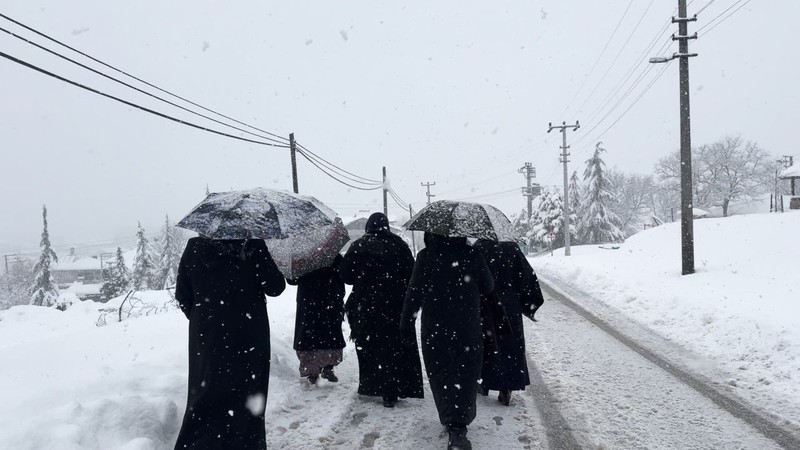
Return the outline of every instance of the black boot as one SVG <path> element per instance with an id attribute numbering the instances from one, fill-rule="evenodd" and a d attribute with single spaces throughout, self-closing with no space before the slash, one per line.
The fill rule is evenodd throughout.
<path id="1" fill-rule="evenodd" d="M 383 400 L 383 406 L 389 408 L 393 408 L 397 402 L 398 401 L 397 397 L 384 397 Z"/>
<path id="2" fill-rule="evenodd" d="M 324 368 L 320 376 L 324 379 L 334 383 L 339 381 L 337 376 L 334 374 L 332 365 L 329 365 Z"/>
<path id="3" fill-rule="evenodd" d="M 507 390 L 502 390 L 504 391 L 500 391 L 498 396 L 498 400 L 501 404 L 505 406 L 510 406 L 511 391 Z"/>
<path id="4" fill-rule="evenodd" d="M 470 441 L 466 438 L 467 430 L 466 426 L 449 426 L 448 429 L 449 437 L 447 450 L 472 450 L 472 446 Z"/>
<path id="5" fill-rule="evenodd" d="M 318 375 L 309 375 L 305 378 L 307 378 L 309 384 L 312 385 L 316 385 L 317 382 L 319 377 Z"/>

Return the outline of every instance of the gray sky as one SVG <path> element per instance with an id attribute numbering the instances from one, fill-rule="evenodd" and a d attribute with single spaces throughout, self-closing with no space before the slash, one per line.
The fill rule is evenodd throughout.
<path id="1" fill-rule="evenodd" d="M 620 23 L 629 1 L 412 2 L 281 2 L 188 0 L 120 2 L 103 1 L 7 0 L 1 12 L 105 61 L 210 108 L 284 136 L 293 131 L 300 143 L 337 165 L 367 178 L 378 178 L 384 164 L 396 193 L 419 209 L 425 202 L 423 181 L 436 181 L 437 198 L 468 198 L 497 205 L 509 215 L 523 208 L 526 200 L 517 192 L 488 196 L 522 186 L 525 179 L 515 171 L 527 160 L 538 169 L 537 183 L 560 184 L 559 134 L 546 134 L 548 122 L 581 120 L 582 128 L 571 136 L 571 168 L 580 172 L 597 139 L 605 142 L 607 164 L 629 172 L 650 173 L 655 160 L 678 148 L 677 63 L 671 64 L 635 106 L 607 132 L 601 135 L 641 93 L 663 66 L 654 66 L 628 98 L 599 123 L 621 95 L 610 97 L 617 85 L 643 53 L 674 12 L 677 1 L 635 0 Z M 181 126 L 61 83 L 5 60 L 0 60 L 0 77 L 3 81 L 0 115 L 0 196 L 0 251 L 36 247 L 41 229 L 41 204 L 48 204 L 52 241 L 58 246 L 134 235 L 137 220 L 154 233 L 167 213 L 176 221 L 203 198 L 206 184 L 212 191 L 260 186 L 291 190 L 289 151 L 239 142 Z M 798 80 L 800 1 L 757 0 L 690 44 L 700 56 L 691 60 L 693 144 L 707 143 L 727 133 L 740 133 L 776 155 L 797 154 L 794 129 L 798 113 Z M 221 127 L 169 107 L 63 62 L 3 33 L 0 37 L 0 50 L 101 90 L 194 122 Z M 316 196 L 347 218 L 362 209 L 379 210 L 381 191 L 361 192 L 339 185 L 303 160 L 299 162 L 300 192 Z M 689 30 L 698 30 L 736 1 L 714 0 Z M 658 50 L 677 26 L 671 24 L 657 39 Z M 707 5 L 709 0 L 692 1 L 690 14 Z M 597 60 L 618 22 L 620 27 L 601 58 Z M 0 18 L 3 29 L 22 30 Z M 677 44 L 670 44 L 662 54 L 677 52 Z M 390 215 L 401 211 L 391 202 Z"/>

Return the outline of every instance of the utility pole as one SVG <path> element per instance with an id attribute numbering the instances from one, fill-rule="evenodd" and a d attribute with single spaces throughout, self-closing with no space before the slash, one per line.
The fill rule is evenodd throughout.
<path id="1" fill-rule="evenodd" d="M 410 230 L 412 241 L 412 251 L 414 256 L 416 257 L 416 253 L 417 253 L 416 249 L 415 232 L 412 230 Z M 409 203 L 409 219 L 413 218 L 414 216 L 413 210 L 411 205 Z"/>
<path id="2" fill-rule="evenodd" d="M 290 132 L 289 136 L 290 144 L 290 150 L 292 170 L 293 188 L 293 193 L 299 193 L 298 184 L 297 168 L 296 159 L 296 142 L 294 138 L 294 134 Z"/>
<path id="3" fill-rule="evenodd" d="M 575 125 L 567 125 L 563 121 L 561 126 L 553 126 L 552 123 L 549 123 L 548 133 L 555 129 L 559 129 L 562 133 L 562 151 L 560 158 L 563 165 L 563 205 L 564 227 L 565 251 L 565 256 L 570 256 L 570 215 L 568 185 L 569 181 L 568 168 L 568 159 L 569 153 L 566 151 L 570 148 L 567 144 L 567 129 L 572 128 L 574 132 L 580 128 L 579 121 L 576 120 Z"/>
<path id="4" fill-rule="evenodd" d="M 680 151 L 681 173 L 681 238 L 682 260 L 682 274 L 687 275 L 695 272 L 694 256 L 692 185 L 691 138 L 690 117 L 689 70 L 689 58 L 697 56 L 697 53 L 689 53 L 688 41 L 697 38 L 697 34 L 688 35 L 688 22 L 697 21 L 696 15 L 691 18 L 687 17 L 687 9 L 686 0 L 678 0 L 678 18 L 672 17 L 672 23 L 678 23 L 679 27 L 678 35 L 673 35 L 672 39 L 679 42 L 679 52 L 674 54 L 670 57 L 656 57 L 650 58 L 649 63 L 663 63 L 679 58 L 679 87 L 680 109 Z"/>
<path id="5" fill-rule="evenodd" d="M 383 191 L 383 212 L 387 217 L 388 219 L 388 209 L 387 194 L 386 173 L 386 169 L 385 165 L 382 169 Z"/>
<path id="6" fill-rule="evenodd" d="M 435 197 L 435 195 L 430 193 L 430 187 L 436 185 L 436 182 L 425 182 L 420 185 L 427 188 L 427 194 L 426 192 L 427 200 L 427 204 L 430 205 L 431 201 L 431 197 Z"/>
<path id="7" fill-rule="evenodd" d="M 532 188 L 531 180 L 536 177 L 536 170 L 530 162 L 525 162 L 523 167 L 519 168 L 518 172 L 524 175 L 526 179 L 526 186 L 523 190 L 523 196 L 527 196 L 527 218 L 529 224 L 532 213 L 532 202 L 534 195 Z"/>

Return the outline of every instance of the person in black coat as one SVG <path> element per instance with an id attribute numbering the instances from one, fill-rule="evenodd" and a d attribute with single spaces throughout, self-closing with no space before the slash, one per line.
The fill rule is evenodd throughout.
<path id="1" fill-rule="evenodd" d="M 175 449 L 266 449 L 266 438 L 264 412 L 268 389 L 270 358 L 269 326 L 265 296 L 277 296 L 285 289 L 285 283 L 263 240 L 213 240 L 201 237 L 190 239 L 180 261 L 176 284 L 175 297 L 189 322 L 189 364 L 187 405 L 181 429 L 175 445 Z"/>
<path id="2" fill-rule="evenodd" d="M 339 364 L 342 360 L 345 343 L 342 331 L 342 325 L 344 313 L 344 303 L 345 287 L 339 275 L 339 271 L 343 257 L 337 254 L 330 266 L 320 268 L 295 280 L 287 280 L 288 284 L 297 285 L 297 303 L 293 347 L 297 353 L 300 364 L 300 376 L 307 378 L 310 383 L 315 384 L 320 376 L 331 382 L 338 382 L 337 378 L 333 371 L 333 367 Z"/>
<path id="3" fill-rule="evenodd" d="M 450 436 L 448 448 L 472 448 L 466 437 L 466 427 L 475 419 L 477 389 L 482 367 L 483 343 L 480 308 L 481 295 L 489 294 L 494 288 L 493 278 L 480 252 L 467 244 L 466 238 L 437 236 L 426 232 L 426 248 L 419 252 L 405 300 L 402 316 L 401 327 L 405 330 L 412 329 L 418 309 L 422 308 L 421 329 L 422 350 L 425 367 L 441 423 L 447 427 Z"/>
<path id="4" fill-rule="evenodd" d="M 535 311 L 544 301 L 537 277 L 525 256 L 515 242 L 498 242 L 486 240 L 478 240 L 475 245 L 482 251 L 495 280 L 495 292 L 499 298 L 511 325 L 510 333 L 496 335 L 496 351 L 485 355 L 482 372 L 482 393 L 487 396 L 489 390 L 499 390 L 498 400 L 507 407 L 510 403 L 511 391 L 524 389 L 530 382 L 525 350 L 525 341 L 522 315 L 532 318 Z"/>
<path id="5" fill-rule="evenodd" d="M 351 338 L 355 341 L 359 367 L 359 380 L 358 395 L 381 396 L 386 407 L 393 407 L 399 398 L 423 398 L 422 371 L 414 328 L 401 333 L 399 327 L 405 292 L 415 263 L 408 245 L 399 237 L 390 232 L 387 217 L 381 213 L 373 213 L 366 223 L 364 236 L 354 241 L 344 257 L 340 274 L 344 282 L 354 286 L 345 306 L 346 313 L 352 331 Z"/>

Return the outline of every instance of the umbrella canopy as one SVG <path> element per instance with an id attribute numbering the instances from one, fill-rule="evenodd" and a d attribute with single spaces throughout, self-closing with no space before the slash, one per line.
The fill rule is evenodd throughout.
<path id="1" fill-rule="evenodd" d="M 349 238 L 344 226 L 333 210 L 313 197 L 262 188 L 210 194 L 176 225 L 194 231 L 203 236 L 214 239 L 237 239 L 260 238 L 265 240 L 272 256 L 284 276 L 288 278 L 296 278 L 331 263 L 336 255 Z"/>
<path id="2" fill-rule="evenodd" d="M 432 203 L 424 208 L 404 225 L 407 230 L 424 231 L 444 236 L 457 237 L 468 237 L 500 241 L 516 242 L 517 236 L 512 225 L 507 217 L 498 209 L 490 205 L 466 202 L 442 200 Z"/>

